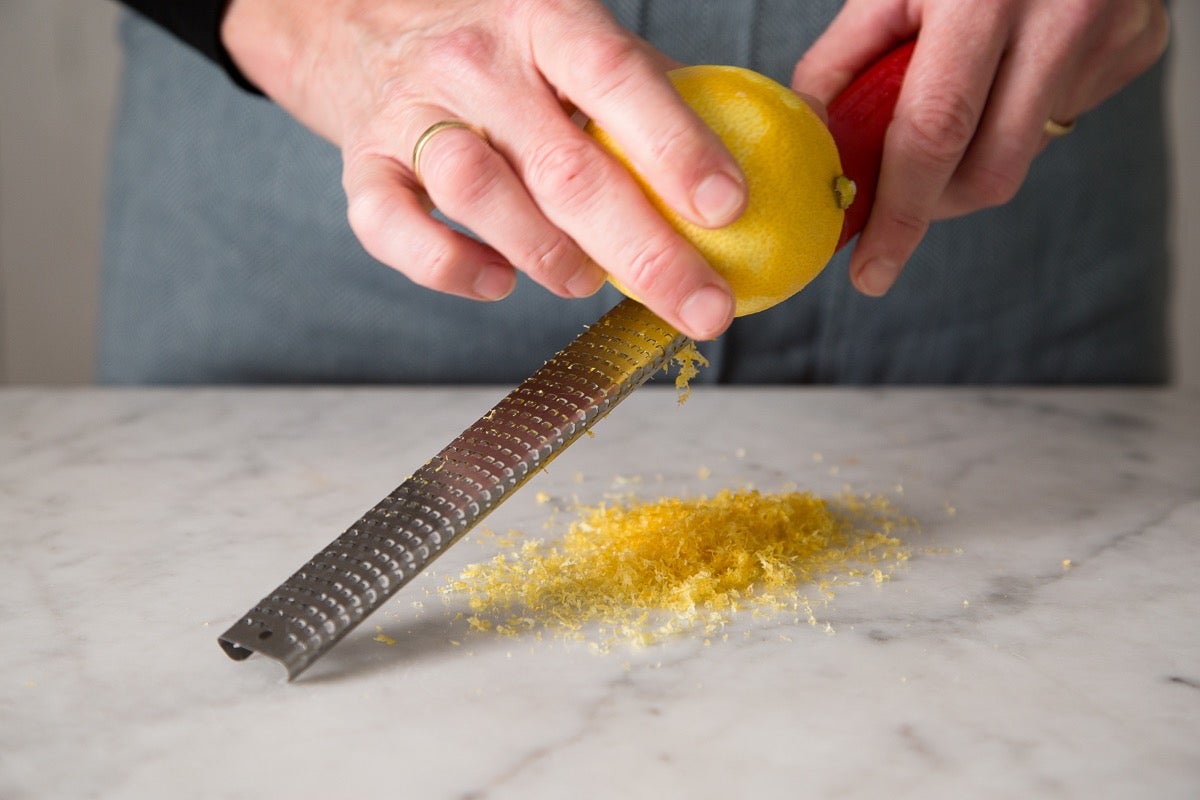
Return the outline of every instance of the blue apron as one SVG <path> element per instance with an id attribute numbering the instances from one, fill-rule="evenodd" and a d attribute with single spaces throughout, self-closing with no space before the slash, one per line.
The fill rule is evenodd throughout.
<path id="1" fill-rule="evenodd" d="M 424 290 L 366 255 L 347 226 L 338 152 L 269 102 L 237 90 L 217 68 L 133 14 L 125 16 L 121 30 L 126 56 L 107 203 L 97 377 L 106 383 L 517 383 L 620 298 L 611 288 L 585 300 L 562 300 L 524 279 L 509 299 L 488 305 Z M 1166 379 L 1167 185 L 1162 63 L 1081 121 L 1073 134 L 1055 142 L 1036 161 L 1020 194 L 1006 206 L 935 225 L 891 292 L 879 300 L 858 295 L 848 281 L 843 253 L 799 296 L 766 312 L 738 320 L 723 338 L 704 347 L 712 362 L 700 381 L 752 383 L 1035 383 L 1160 382 Z M 741 64 L 788 82 L 795 61 L 832 18 L 841 3 L 792 0 L 615 0 L 609 4 L 620 21 L 680 61 Z"/>

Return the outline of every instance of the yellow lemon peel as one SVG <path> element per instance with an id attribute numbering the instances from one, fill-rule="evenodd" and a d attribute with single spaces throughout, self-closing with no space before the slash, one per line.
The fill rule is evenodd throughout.
<path id="1" fill-rule="evenodd" d="M 800 291 L 825 267 L 833 253 L 842 229 L 845 209 L 854 199 L 854 183 L 844 176 L 835 142 L 823 121 L 809 105 L 788 88 L 754 71 L 732 66 L 700 65 L 676 69 L 668 74 L 681 97 L 721 139 L 742 168 L 749 198 L 744 213 L 730 225 L 713 229 L 694 225 L 666 204 L 647 183 L 622 147 L 600 126 L 589 123 L 588 130 L 638 181 L 649 200 L 677 231 L 698 249 L 711 266 L 728 281 L 736 299 L 737 317 L 767 309 Z M 627 295 L 635 294 L 614 278 L 613 283 Z"/>

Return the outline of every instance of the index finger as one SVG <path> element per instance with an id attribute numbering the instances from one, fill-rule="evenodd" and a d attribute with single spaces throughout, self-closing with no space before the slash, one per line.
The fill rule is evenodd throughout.
<path id="1" fill-rule="evenodd" d="M 902 8 L 892 3 L 870 2 L 865 5 L 852 3 L 846 5 L 795 65 L 791 85 L 794 90 L 807 93 L 827 105 L 860 74 L 886 52 L 914 35 L 914 30 Z"/>
<path id="2" fill-rule="evenodd" d="M 1003 21 L 982 19 L 989 12 L 974 5 L 952 17 L 928 21 L 921 30 L 885 141 L 877 196 L 868 221 L 851 258 L 850 275 L 857 289 L 874 297 L 886 293 L 925 234 L 943 194 L 976 133 L 1007 39 Z"/>
<path id="3" fill-rule="evenodd" d="M 583 23 L 576 9 L 568 14 L 547 15 L 533 35 L 535 58 L 547 78 L 567 99 L 615 138 L 635 168 L 670 207 L 695 224 L 705 227 L 719 227 L 735 220 L 746 204 L 745 180 L 737 163 L 720 140 L 680 97 L 667 77 L 665 59 L 655 59 L 642 42 L 615 24 Z"/>

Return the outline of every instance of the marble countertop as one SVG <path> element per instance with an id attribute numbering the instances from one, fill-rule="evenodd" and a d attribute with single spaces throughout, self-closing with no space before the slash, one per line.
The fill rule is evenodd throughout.
<path id="1" fill-rule="evenodd" d="M 1198 797 L 1200 782 L 1200 394 L 1154 390 L 973 390 L 700 389 L 680 408 L 669 390 L 642 389 L 486 520 L 487 527 L 545 536 L 546 496 L 598 502 L 619 483 L 644 495 L 703 494 L 750 484 L 772 491 L 795 485 L 827 496 L 849 489 L 884 495 L 920 524 L 907 538 L 913 556 L 887 582 L 842 586 L 812 625 L 789 617 L 736 620 L 738 634 L 705 646 L 697 636 L 599 653 L 570 639 L 508 639 L 468 630 L 450 603 L 417 599 L 485 551 L 472 533 L 434 566 L 292 684 L 270 659 L 228 660 L 215 640 L 238 616 L 501 397 L 502 389 L 1 390 L 0 400 L 0 797 L 412 797 L 427 798 L 690 797 Z"/>

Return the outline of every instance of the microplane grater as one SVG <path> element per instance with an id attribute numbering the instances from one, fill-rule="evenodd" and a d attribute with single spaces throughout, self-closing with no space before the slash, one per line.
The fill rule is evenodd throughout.
<path id="1" fill-rule="evenodd" d="M 533 374 L 252 609 L 218 639 L 228 656 L 240 661 L 257 652 L 282 662 L 293 680 L 425 568 L 540 469 L 667 363 L 689 340 L 636 301 L 622 301 Z"/>

